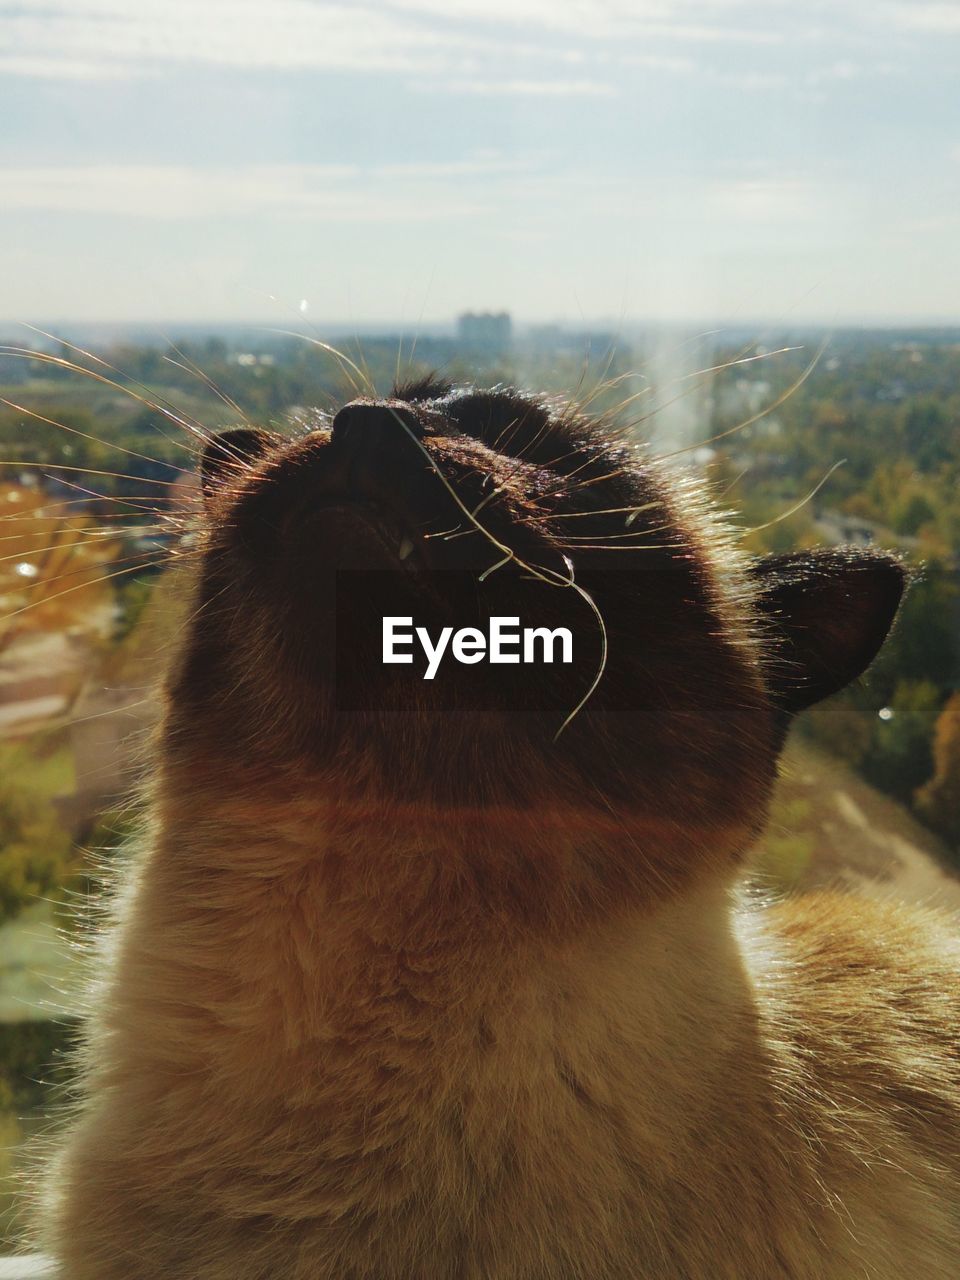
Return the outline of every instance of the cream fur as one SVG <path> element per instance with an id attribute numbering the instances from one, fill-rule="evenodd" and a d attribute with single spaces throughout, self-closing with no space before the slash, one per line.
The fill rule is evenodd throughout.
<path id="1" fill-rule="evenodd" d="M 744 1280 L 952 1278 L 960 1252 L 960 1071 L 956 1035 L 960 964 L 957 943 L 934 916 L 827 896 L 769 908 L 741 907 L 715 873 L 681 896 L 551 942 L 496 919 L 465 919 L 466 902 L 447 892 L 448 918 L 436 915 L 436 872 L 423 850 L 384 840 L 362 851 L 325 843 L 322 807 L 279 800 L 258 824 L 172 796 L 113 939 L 90 1052 L 90 1103 L 51 1175 L 47 1244 L 60 1260 L 62 1280 L 535 1280 Z M 398 912 L 388 886 L 333 902 L 324 871 L 335 857 L 391 865 L 400 856 L 426 878 Z"/>

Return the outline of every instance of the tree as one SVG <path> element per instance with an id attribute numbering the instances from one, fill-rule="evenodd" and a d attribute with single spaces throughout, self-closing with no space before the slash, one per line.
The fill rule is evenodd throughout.
<path id="1" fill-rule="evenodd" d="M 960 854 L 960 692 L 956 692 L 949 698 L 936 723 L 933 746 L 934 776 L 916 793 L 916 804 L 918 811 L 929 825 L 946 839 Z"/>
<path id="2" fill-rule="evenodd" d="M 27 748 L 5 743 L 0 749 L 0 921 L 13 918 L 24 908 L 43 896 L 58 891 L 73 860 L 73 848 L 70 836 L 60 825 L 48 791 L 50 769 L 43 769 L 33 752 Z"/>
<path id="3" fill-rule="evenodd" d="M 56 500 L 40 488 L 0 482 L 0 497 L 4 510 L 4 549 L 0 565 L 0 650 L 18 634 L 66 629 L 75 625 L 88 626 L 97 613 L 113 606 L 112 575 L 114 562 L 120 564 L 121 545 L 109 529 L 103 530 L 85 515 L 70 515 L 72 499 Z"/>
<path id="4" fill-rule="evenodd" d="M 915 490 L 908 494 L 893 512 L 892 526 L 896 533 L 908 536 L 915 536 L 924 525 L 931 523 L 935 520 L 936 512 L 930 501 L 922 492 Z"/>
<path id="5" fill-rule="evenodd" d="M 870 748 L 863 761 L 863 771 L 868 780 L 886 792 L 905 801 L 911 799 L 915 790 L 932 773 L 931 740 L 941 703 L 941 694 L 936 685 L 926 680 L 902 680 L 897 685 L 890 703 L 877 717 Z"/>
<path id="6" fill-rule="evenodd" d="M 912 401 L 906 408 L 903 415 L 903 432 L 906 451 L 922 470 L 932 470 L 941 462 L 949 460 L 956 452 L 956 437 L 957 425 L 940 400 L 927 396 Z"/>
<path id="7" fill-rule="evenodd" d="M 881 696 L 888 702 L 893 683 L 898 680 L 931 681 L 945 691 L 960 684 L 960 637 L 957 626 L 960 589 L 951 568 L 932 560 L 925 565 L 919 578 L 910 585 L 894 630 L 871 674 L 871 684 L 879 688 L 888 682 L 888 688 Z"/>

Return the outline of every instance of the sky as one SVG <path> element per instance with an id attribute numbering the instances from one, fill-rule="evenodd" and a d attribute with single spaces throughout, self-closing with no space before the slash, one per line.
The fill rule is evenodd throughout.
<path id="1" fill-rule="evenodd" d="M 443 322 L 465 309 L 508 309 L 518 322 L 681 321 L 869 323 L 960 321 L 960 0 L 763 0 L 96 0 L 0 0 L 0 320 L 42 323 L 93 321 L 291 322 L 306 315 L 318 323 L 416 325 Z"/>

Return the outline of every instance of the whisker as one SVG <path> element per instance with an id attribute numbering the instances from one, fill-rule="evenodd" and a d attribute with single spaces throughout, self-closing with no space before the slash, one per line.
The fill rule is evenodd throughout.
<path id="1" fill-rule="evenodd" d="M 602 475 L 579 481 L 574 486 L 558 490 L 552 495 L 547 496 L 568 495 L 609 480 L 615 479 L 628 472 L 628 467 L 624 465 Z M 570 474 L 569 479 L 584 467 L 580 467 Z M 588 463 L 597 460 L 597 457 L 588 459 Z"/>
<path id="2" fill-rule="evenodd" d="M 622 414 L 627 405 L 642 397 L 653 393 L 655 387 L 641 370 L 651 364 L 655 357 L 651 354 L 636 368 L 617 375 L 613 378 L 599 381 L 591 394 L 585 399 L 575 396 L 570 397 L 571 406 L 581 415 L 586 416 L 590 406 L 598 396 L 615 388 L 624 382 L 635 377 L 642 378 L 649 384 L 621 402 L 613 408 L 600 416 L 600 420 L 607 419 L 611 420 Z M 666 354 L 672 354 L 705 334 L 701 334 L 685 340 L 671 348 Z M 608 369 L 614 354 L 612 350 L 606 368 Z M 596 415 L 591 413 L 590 417 L 597 421 Z"/>
<path id="3" fill-rule="evenodd" d="M 169 532 L 170 526 L 162 523 L 123 526 L 105 529 L 78 527 L 65 523 L 64 527 L 69 533 L 91 538 L 94 541 L 121 537 L 125 534 L 140 534 L 148 532 Z M 0 542 L 18 541 L 23 542 L 29 540 L 49 538 L 52 532 L 48 530 L 0 535 Z M 67 520 L 81 518 L 67 516 Z"/>
<path id="4" fill-rule="evenodd" d="M 655 387 L 651 384 L 623 400 L 613 409 L 599 419 L 594 415 L 595 426 L 604 418 L 608 420 L 606 427 L 608 432 L 615 429 L 622 433 L 635 432 L 639 426 L 701 387 L 705 381 L 728 369 L 803 349 L 798 346 L 787 346 L 771 351 L 747 355 L 754 343 L 745 344 L 736 356 L 713 366 L 677 376 L 668 385 L 674 385 L 696 379 L 695 386 L 690 390 L 685 390 L 670 399 L 655 406 L 650 412 L 617 427 L 613 426 L 614 420 L 622 415 L 626 408 L 637 400 L 654 392 Z M 637 372 L 619 375 L 584 401 L 576 401 L 575 406 L 582 414 L 599 392 L 612 387 L 630 376 L 646 376 Z M 708 331 L 677 345 L 673 350 L 679 350 L 693 341 L 714 331 Z M 651 356 L 644 364 L 649 365 L 652 360 Z"/>
<path id="5" fill-rule="evenodd" d="M 401 330 L 398 340 L 396 361 L 394 375 L 394 387 L 400 386 L 401 381 L 401 365 L 404 339 L 403 334 L 403 313 L 401 313 Z M 404 301 L 404 311 L 405 309 L 405 299 Z"/>
<path id="6" fill-rule="evenodd" d="M 559 520 L 586 518 L 610 514 L 627 514 L 636 515 L 646 511 L 663 505 L 662 501 L 653 501 L 638 506 L 602 509 L 581 512 L 559 513 L 553 513 L 535 516 L 520 517 L 517 523 L 526 523 L 533 522 L 538 523 Z"/>
<path id="7" fill-rule="evenodd" d="M 789 518 L 800 510 L 815 497 L 833 475 L 835 471 L 845 463 L 847 459 L 841 459 L 834 463 L 811 491 L 801 500 L 785 512 L 765 523 L 742 531 L 743 536 L 745 536 L 765 530 Z"/>
<path id="8" fill-rule="evenodd" d="M 555 425 L 549 414 L 539 429 L 516 456 L 514 463 L 508 470 L 498 486 L 485 496 L 474 510 L 474 514 L 500 493 L 504 492 L 507 486 L 519 473 L 522 467 L 527 465 L 525 455 L 532 450 L 545 433 L 551 430 Z"/>
<path id="9" fill-rule="evenodd" d="M 231 397 L 217 384 L 175 343 L 168 339 L 169 345 L 180 356 L 184 364 L 174 360 L 168 355 L 164 354 L 163 359 L 173 365 L 193 374 L 226 405 L 237 413 L 245 424 L 249 426 L 249 420 L 239 404 Z"/>
<path id="10" fill-rule="evenodd" d="M 360 368 L 350 359 L 331 345 L 318 338 L 312 338 L 308 335 L 295 331 L 280 329 L 269 328 L 264 331 L 298 339 L 325 351 L 336 359 L 347 376 L 355 392 L 359 397 L 363 392 L 363 387 L 358 385 L 353 379 L 350 371 L 356 374 L 362 384 L 364 380 L 364 375 Z M 372 391 L 375 396 L 375 389 L 369 383 L 366 389 Z"/>
<path id="11" fill-rule="evenodd" d="M 19 412 L 27 414 L 30 418 L 58 428 L 93 443 L 99 444 L 103 443 L 98 437 L 71 427 L 0 396 L 0 403 Z M 164 462 L 153 457 L 133 450 L 114 442 L 110 442 L 110 447 L 126 455 L 160 466 L 167 466 L 183 475 L 192 475 L 193 471 L 170 462 Z"/>
<path id="12" fill-rule="evenodd" d="M 177 519 L 177 511 L 181 508 L 182 500 L 179 495 L 154 496 L 148 500 L 138 501 L 129 497 L 115 500 L 126 507 L 130 507 L 144 514 L 171 520 Z M 116 501 L 108 495 L 102 494 L 77 483 L 58 477 L 57 482 L 74 491 L 87 495 L 88 499 L 100 502 Z M 156 510 L 154 504 L 163 501 L 169 501 L 173 515 Z M 43 473 L 45 479 L 52 480 L 50 475 Z M 127 518 L 128 512 L 116 513 Z"/>
<path id="13" fill-rule="evenodd" d="M 125 385 L 115 384 L 118 389 L 138 400 L 179 425 L 185 427 L 205 443 L 209 440 L 209 433 L 198 420 L 191 418 L 181 418 L 179 409 L 164 397 L 155 395 L 153 390 L 140 381 L 123 372 L 109 362 L 77 345 L 51 334 L 31 324 L 25 324 L 24 327 L 64 346 L 123 378 L 152 398 L 148 401 L 135 396 Z M 92 371 L 84 369 L 82 366 L 72 365 L 74 371 L 95 376 Z M 160 433 L 165 439 L 179 446 L 181 441 Z"/>
<path id="14" fill-rule="evenodd" d="M 627 371 L 612 378 L 606 376 L 613 362 L 616 352 L 616 346 L 612 345 L 608 350 L 606 362 L 603 371 L 599 376 L 592 392 L 584 400 L 577 396 L 575 402 L 579 412 L 585 414 L 588 408 L 599 396 L 612 389 L 634 376 L 641 376 L 632 371 Z M 583 383 L 586 373 L 586 366 L 581 375 L 579 386 Z"/>
<path id="15" fill-rule="evenodd" d="M 478 575 L 478 581 L 483 582 L 494 572 L 508 563 L 516 557 L 511 549 L 503 558 Z"/>
<path id="16" fill-rule="evenodd" d="M 568 473 L 560 475 L 558 487 L 538 495 L 541 501 L 546 501 L 553 498 L 564 497 L 577 491 L 581 486 L 580 481 L 575 484 L 570 483 L 574 477 L 591 465 L 603 459 L 606 454 L 611 453 L 620 448 L 618 444 L 591 452 L 581 464 Z M 563 458 L 581 456 L 582 450 L 578 448 L 563 456 Z"/>
<path id="17" fill-rule="evenodd" d="M 455 536 L 462 526 L 458 525 L 449 530 L 426 533 L 420 536 L 425 540 L 440 537 L 447 538 L 451 536 Z M 467 532 L 477 532 L 472 529 Z"/>
<path id="18" fill-rule="evenodd" d="M 82 716 L 71 716 L 71 724 L 78 724 L 87 722 L 116 714 L 116 708 L 110 706 L 105 710 Z M 129 703 L 124 702 L 123 711 L 127 712 L 145 706 L 150 706 L 154 704 L 154 700 L 151 696 Z M 124 686 L 132 688 L 136 686 Z"/>
<path id="19" fill-rule="evenodd" d="M 607 551 L 621 553 L 633 551 L 648 551 L 665 549 L 661 544 L 633 544 L 629 546 L 621 546 L 615 547 L 603 544 L 596 544 L 588 546 L 581 544 L 572 544 L 563 540 L 556 545 L 569 547 L 573 551 L 579 552 L 586 551 Z M 678 547 L 685 546 L 686 544 L 674 543 L 670 546 Z"/>
<path id="20" fill-rule="evenodd" d="M 523 420 L 523 414 L 509 420 L 501 430 L 493 442 L 489 447 L 495 452 L 502 452 L 512 440 Z"/>
<path id="21" fill-rule="evenodd" d="M 181 498 L 164 495 L 152 496 L 149 504 L 129 495 L 117 496 L 102 494 L 58 477 L 56 482 L 75 491 L 86 493 L 87 497 L 72 499 L 48 500 L 38 506 L 16 511 L 0 516 L 0 523 L 11 521 L 27 522 L 36 520 L 77 519 L 87 515 L 98 520 L 127 519 L 129 512 L 93 513 L 89 511 L 93 501 L 128 506 L 159 518 L 170 520 L 177 518 L 153 507 L 155 503 L 168 503 L 182 505 L 185 511 L 190 510 Z M 64 515 L 55 514 L 74 507 L 82 509 L 78 512 L 71 511 Z"/>
<path id="22" fill-rule="evenodd" d="M 635 445 L 629 442 L 625 444 L 621 437 L 628 431 L 625 426 L 615 433 L 616 437 L 603 444 L 578 445 L 564 454 L 557 456 L 544 465 L 547 469 L 553 468 L 567 459 L 586 455 L 583 462 L 571 471 L 557 477 L 560 483 L 558 488 L 540 495 L 542 500 L 574 491 L 569 488 L 569 481 L 581 471 L 595 462 L 617 453 L 623 456 L 636 449 Z"/>
<path id="23" fill-rule="evenodd" d="M 696 379 L 693 386 L 683 389 L 669 399 L 657 403 L 647 412 L 624 423 L 621 429 L 633 433 L 644 423 L 656 418 L 660 413 L 699 391 L 705 384 L 724 370 L 759 359 L 766 359 L 772 356 L 799 348 L 784 348 L 780 351 L 763 353 L 753 356 L 742 355 L 754 344 L 750 343 L 743 347 L 738 355 L 732 359 L 721 364 L 675 377 L 666 384 L 664 389 Z M 635 400 L 648 393 L 652 393 L 655 389 L 652 385 L 622 402 L 617 408 L 617 416 L 621 415 L 626 407 Z"/>
<path id="24" fill-rule="evenodd" d="M 28 523 L 39 521 L 72 521 L 84 518 L 100 523 L 106 521 L 133 521 L 132 527 L 142 527 L 139 522 L 147 518 L 164 522 L 167 528 L 181 528 L 192 516 L 188 510 L 175 506 L 166 511 L 159 509 L 152 505 L 138 504 L 128 499 L 115 499 L 86 490 L 91 497 L 76 500 L 73 505 L 80 506 L 82 510 L 62 515 L 49 514 L 49 509 L 35 510 L 25 514 L 0 516 L 0 524 L 9 521 Z M 107 512 L 92 512 L 88 510 L 94 501 L 114 504 L 124 509 Z M 75 489 L 84 492 L 83 486 L 70 486 Z M 158 502 L 168 499 L 154 499 Z"/>
<path id="25" fill-rule="evenodd" d="M 739 356 L 720 364 L 680 376 L 674 381 L 685 381 L 692 378 L 710 375 L 732 368 L 768 359 L 784 354 L 802 350 L 803 346 L 786 346 L 775 350 L 761 352 L 751 356 Z"/>
<path id="26" fill-rule="evenodd" d="M 543 566 L 534 566 L 520 559 L 512 548 L 502 542 L 473 516 L 428 449 L 398 413 L 391 409 L 391 414 L 423 456 L 456 505 L 471 523 L 505 557 L 483 572 L 481 580 L 510 561 L 535 578 L 549 585 L 572 588 L 583 598 L 596 616 L 601 634 L 601 656 L 596 675 L 586 693 L 561 724 L 555 736 L 555 741 L 592 696 L 604 673 L 607 662 L 607 634 L 601 612 L 591 594 L 574 581 L 574 565 L 565 555 L 563 559 L 569 571 L 569 578 L 565 578 L 556 571 Z"/>
<path id="27" fill-rule="evenodd" d="M 740 482 L 749 472 L 752 468 L 752 464 L 748 464 L 740 472 L 737 476 L 726 485 L 715 495 L 714 500 L 718 502 L 723 500 Z"/>
<path id="28" fill-rule="evenodd" d="M 84 582 L 65 589 L 50 596 L 30 603 L 6 615 L 0 616 L 0 622 L 9 623 L 12 619 L 36 608 L 40 607 L 64 596 L 85 588 L 98 584 L 137 570 L 162 565 L 165 561 L 162 557 L 142 564 L 135 564 L 92 580 L 92 582 Z"/>
<path id="29" fill-rule="evenodd" d="M 202 602 L 199 606 L 184 622 L 184 626 L 190 625 L 198 618 L 201 613 L 229 590 L 233 584 L 229 582 L 212 596 Z"/>
<path id="30" fill-rule="evenodd" d="M 623 540 L 630 540 L 651 535 L 658 532 L 664 531 L 670 526 L 662 526 L 658 529 L 644 529 L 632 530 L 622 533 L 598 535 L 567 535 L 563 540 L 564 544 L 574 545 L 579 544 L 588 545 L 598 545 L 598 539 L 602 538 L 607 542 Z"/>
<path id="31" fill-rule="evenodd" d="M 421 305 L 410 353 L 408 359 L 408 363 L 412 367 L 420 334 L 423 324 L 423 319 L 430 294 L 434 281 L 436 269 L 436 264 L 431 266 L 430 273 L 423 296 L 423 301 Z"/>
<path id="32" fill-rule="evenodd" d="M 744 421 L 707 439 L 673 451 L 667 454 L 658 455 L 657 460 L 663 461 L 715 443 L 749 427 L 778 408 L 790 398 L 809 377 L 823 355 L 828 340 L 824 338 L 812 359 L 798 377 L 775 401 Z"/>
<path id="33" fill-rule="evenodd" d="M 573 581 L 573 567 L 570 563 L 571 575 L 569 586 L 581 596 L 595 615 L 600 632 L 601 644 L 601 653 L 597 671 L 592 682 L 585 693 L 561 724 L 552 741 L 556 742 L 565 729 L 588 702 L 598 687 L 606 669 L 608 658 L 608 638 L 605 623 L 601 612 L 592 595 L 579 584 Z"/>
<path id="34" fill-rule="evenodd" d="M 39 550 L 43 554 L 55 551 L 63 551 L 81 547 L 93 546 L 93 543 L 85 542 L 81 540 L 71 543 L 55 542 Z M 11 553 L 0 556 L 0 564 L 12 561 L 19 561 L 24 559 L 24 554 L 31 554 L 21 551 Z M 101 541 L 107 542 L 109 536 L 115 542 L 119 541 L 114 533 L 103 537 Z M 72 530 L 66 532 L 78 532 Z"/>
<path id="35" fill-rule="evenodd" d="M 12 589 L 8 584 L 7 595 L 14 590 L 18 592 L 32 592 L 44 589 L 64 578 L 84 574 L 95 574 L 104 565 L 96 562 L 82 565 L 72 569 L 66 569 L 50 576 L 44 576 L 24 585 L 16 584 Z M 68 544 L 64 546 L 55 545 L 47 549 L 47 559 L 56 559 L 56 553 L 68 551 L 72 553 L 64 558 L 64 563 L 68 563 L 74 558 L 72 551 L 80 544 Z M 134 552 L 121 558 L 111 559 L 111 564 L 123 564 L 152 555 L 156 555 L 156 549 L 149 551 Z M 94 582 L 100 580 L 95 577 Z"/>
<path id="36" fill-rule="evenodd" d="M 101 476 L 132 481 L 137 484 L 147 484 L 171 489 L 178 482 L 160 480 L 88 467 L 68 465 L 55 461 L 40 462 L 0 459 L 0 468 L 5 466 L 17 469 L 27 467 L 40 469 L 44 468 L 75 473 Z"/>
<path id="37" fill-rule="evenodd" d="M 45 364 L 49 364 L 92 379 L 135 400 L 139 403 L 161 415 L 206 443 L 209 438 L 207 434 L 172 408 L 165 407 L 154 400 L 145 398 L 127 386 L 83 366 L 48 353 L 10 346 L 0 346 L 0 353 L 11 357 L 32 360 Z M 171 440 L 171 442 L 182 447 L 182 441 Z"/>
<path id="38" fill-rule="evenodd" d="M 358 358 L 362 365 L 364 378 L 367 385 L 371 390 L 372 394 L 376 398 L 378 394 L 366 357 L 359 335 L 355 333 L 354 337 L 357 347 Z"/>

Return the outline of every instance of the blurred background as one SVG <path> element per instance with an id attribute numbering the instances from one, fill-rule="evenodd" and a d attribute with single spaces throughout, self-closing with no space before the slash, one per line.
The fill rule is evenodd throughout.
<path id="1" fill-rule="evenodd" d="M 177 592 L 169 572 L 195 501 L 194 466 L 199 435 L 242 418 L 284 426 L 306 406 L 334 407 L 369 382 L 386 394 L 396 374 L 431 367 L 452 378 L 572 395 L 703 479 L 757 552 L 850 542 L 898 548 L 919 572 L 895 636 L 866 680 L 803 717 L 789 744 L 769 826 L 753 857 L 757 883 L 776 890 L 842 880 L 872 891 L 956 905 L 960 845 L 960 5 L 903 0 L 593 0 L 206 0 L 24 0 L 0 7 L 0 1169 L 0 1232 L 13 1239 L 21 1213 L 11 1180 L 26 1135 L 52 1127 L 79 1008 L 77 943 L 88 926 L 79 912 L 138 820 L 130 795 L 156 705 L 151 691 L 177 633 Z"/>

